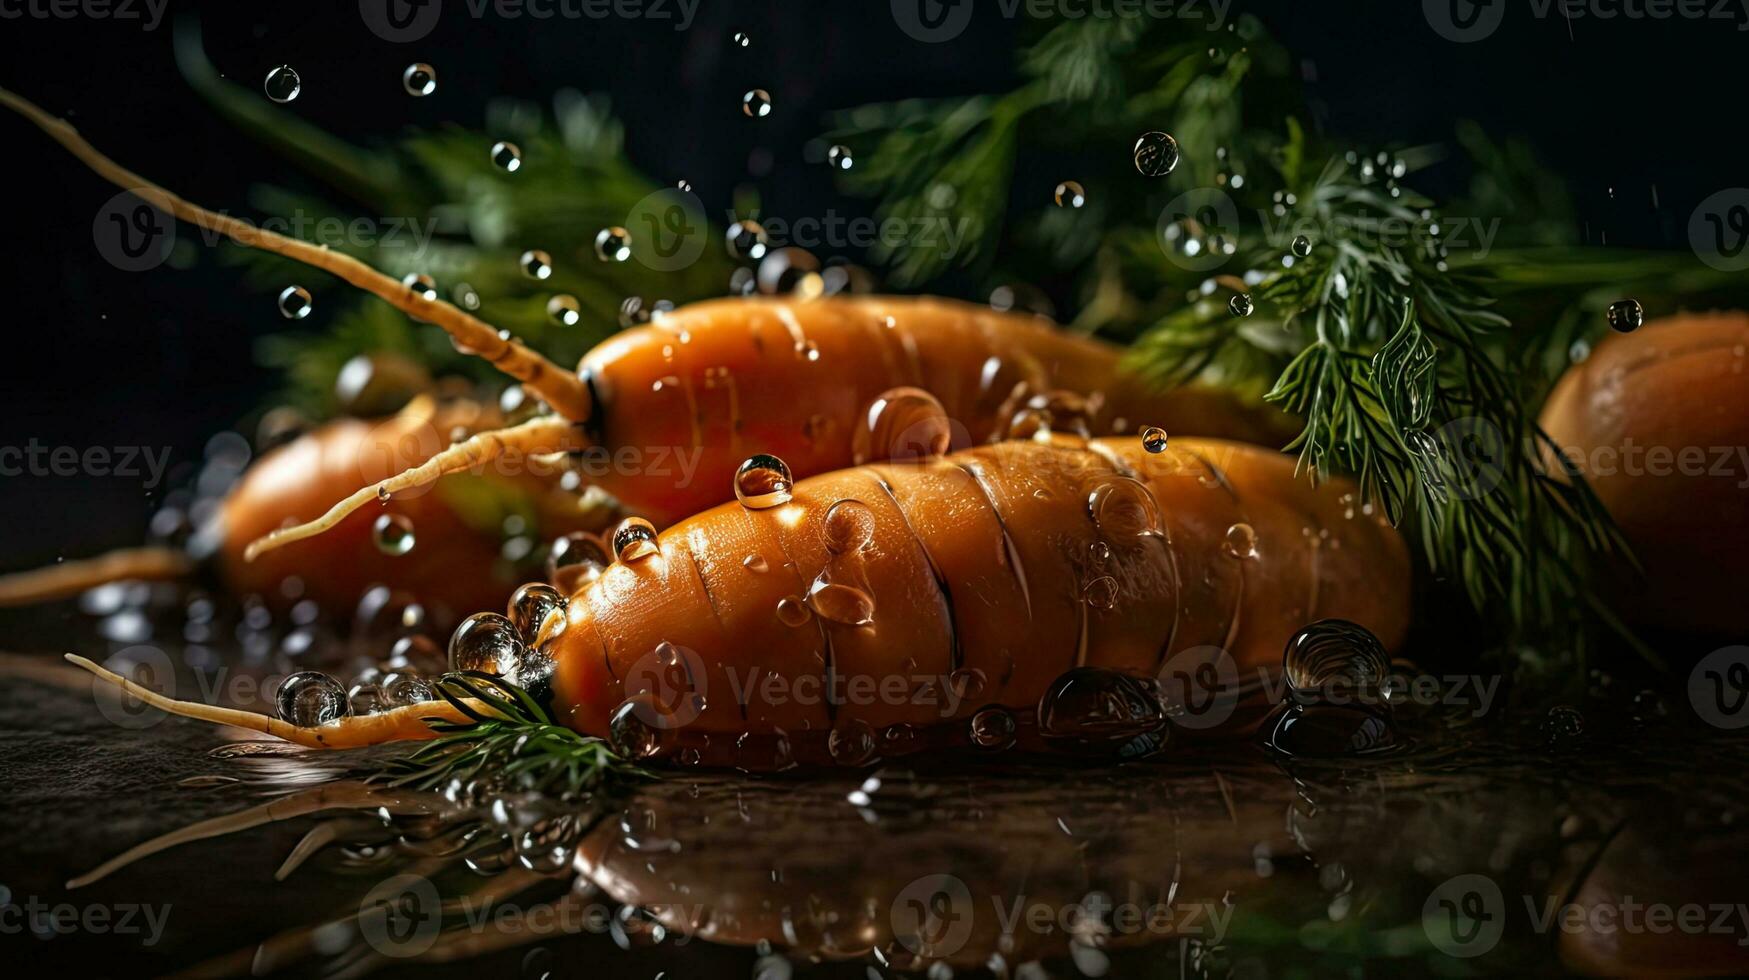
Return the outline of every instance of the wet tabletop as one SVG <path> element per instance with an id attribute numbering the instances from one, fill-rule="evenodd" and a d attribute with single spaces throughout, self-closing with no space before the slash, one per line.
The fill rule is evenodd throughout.
<path id="1" fill-rule="evenodd" d="M 621 795 L 567 799 L 387 791 L 346 777 L 359 757 L 233 745 L 244 734 L 171 718 L 120 724 L 83 679 L 47 653 L 7 655 L 0 715 L 6 741 L 0 880 L 15 911 L 0 943 L 48 971 L 194 974 L 600 976 L 1320 976 L 1363 970 L 1455 975 L 1633 971 L 1661 963 L 1726 974 L 1749 970 L 1742 743 L 1635 693 L 1613 713 L 1605 691 L 1577 717 L 1526 710 L 1482 727 L 1446 710 L 1399 714 L 1397 746 L 1362 757 L 1305 760 L 1268 752 L 1249 739 L 1164 752 L 1143 763 L 963 756 L 897 760 L 853 771 L 760 776 L 672 770 Z M 191 838 L 114 867 L 102 866 L 137 845 L 194 826 Z M 99 878 L 69 891 L 68 880 L 97 871 Z"/>

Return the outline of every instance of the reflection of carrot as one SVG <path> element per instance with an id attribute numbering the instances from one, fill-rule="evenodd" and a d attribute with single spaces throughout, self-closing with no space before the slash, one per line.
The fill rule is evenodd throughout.
<path id="1" fill-rule="evenodd" d="M 1083 665 L 1151 679 L 1178 653 L 1211 646 L 1226 649 L 1237 669 L 1251 671 L 1276 662 L 1293 631 L 1315 619 L 1338 617 L 1366 625 L 1390 647 L 1400 642 L 1407 625 L 1409 560 L 1396 532 L 1355 506 L 1352 486 L 1337 481 L 1314 489 L 1278 454 L 1229 442 L 1180 440 L 1156 456 L 1130 438 L 1075 445 L 1009 441 L 919 462 L 866 466 L 800 481 L 788 501 L 757 510 L 730 503 L 682 522 L 661 535 L 658 548 L 618 563 L 570 599 L 564 629 L 549 638 L 555 718 L 580 731 L 605 735 L 620 705 L 648 700 L 644 723 L 669 730 L 676 744 L 729 746 L 740 737 L 959 723 L 984 704 L 1028 712 L 1064 672 Z M 957 711 L 945 717 L 937 701 L 913 698 L 911 681 L 942 677 L 965 691 Z M 305 743 L 357 743 L 347 729 L 381 722 L 345 719 L 299 733 Z M 796 695 L 806 690 L 867 692 L 847 701 Z"/>
<path id="2" fill-rule="evenodd" d="M 858 417 L 879 393 L 903 385 L 931 391 L 977 441 L 994 431 L 1018 388 L 1063 389 L 1090 397 L 1092 432 L 1135 432 L 1143 424 L 1167 425 L 1173 432 L 1279 443 L 1293 435 L 1274 411 L 1247 405 L 1228 393 L 1202 387 L 1159 392 L 1118 370 L 1119 347 L 1057 330 L 1034 318 L 941 300 L 865 297 L 814 302 L 720 300 L 659 316 L 653 325 L 617 335 L 586 356 L 578 372 L 565 370 L 466 312 L 372 269 L 354 258 L 259 229 L 184 201 L 103 157 L 67 125 L 2 89 L 0 103 L 27 117 L 102 176 L 185 221 L 323 269 L 448 332 L 457 345 L 491 361 L 554 409 L 553 422 L 458 448 L 387 489 L 405 489 L 506 449 L 535 453 L 574 450 L 584 443 L 613 460 L 599 477 L 603 488 L 662 524 L 725 500 L 734 468 L 752 451 L 779 454 L 803 477 L 851 465 Z M 337 506 L 328 518 L 274 537 L 257 552 L 318 533 L 375 497 L 372 489 Z"/>

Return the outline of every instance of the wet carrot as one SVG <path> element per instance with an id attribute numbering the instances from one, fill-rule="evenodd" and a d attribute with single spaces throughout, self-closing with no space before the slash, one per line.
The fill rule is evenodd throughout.
<path id="1" fill-rule="evenodd" d="M 864 466 L 797 482 L 789 499 L 722 505 L 656 535 L 632 521 L 615 536 L 620 560 L 569 599 L 564 619 L 550 618 L 537 649 L 551 659 L 553 716 L 577 731 L 627 740 L 614 726 L 629 704 L 662 750 L 727 749 L 745 738 L 795 737 L 960 726 L 987 705 L 1028 714 L 1060 679 L 1082 667 L 1146 681 L 1182 658 L 1221 649 L 1235 674 L 1273 667 L 1292 633 L 1311 620 L 1335 616 L 1370 627 L 1389 648 L 1401 642 L 1409 616 L 1409 558 L 1397 532 L 1355 506 L 1353 487 L 1340 480 L 1313 487 L 1279 454 L 1237 443 L 1183 439 L 1154 454 L 1134 439 L 1005 442 L 919 462 Z M 914 698 L 917 682 L 946 684 L 957 692 L 952 705 Z M 370 719 L 344 719 L 322 727 L 331 738 Z"/>

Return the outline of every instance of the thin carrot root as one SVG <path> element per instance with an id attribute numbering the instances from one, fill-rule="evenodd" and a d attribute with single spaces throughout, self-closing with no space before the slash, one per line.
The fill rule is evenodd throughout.
<path id="1" fill-rule="evenodd" d="M 41 569 L 0 576 L 0 607 L 22 606 L 72 597 L 98 585 L 127 580 L 160 581 L 181 579 L 194 570 L 194 561 L 181 551 L 163 546 L 116 550 L 90 559 L 66 562 Z"/>
<path id="2" fill-rule="evenodd" d="M 69 653 L 65 659 L 152 706 L 177 716 L 248 729 L 311 748 L 324 749 L 348 749 L 399 741 L 429 740 L 439 735 L 428 722 L 441 720 L 465 725 L 476 720 L 448 701 L 425 702 L 365 716 L 341 718 L 319 726 L 301 727 L 260 713 L 169 698 L 121 676 L 88 659 Z M 472 698 L 462 702 L 479 715 L 496 716 L 497 712 Z"/>
<path id="3" fill-rule="evenodd" d="M 0 104 L 29 120 L 104 179 L 188 223 L 225 235 L 240 245 L 266 250 L 330 273 L 385 300 L 415 319 L 431 322 L 450 334 L 458 344 L 488 361 L 529 388 L 562 415 L 576 422 L 588 421 L 593 407 L 589 389 L 580 378 L 454 305 L 428 296 L 348 255 L 256 227 L 248 223 L 195 205 L 117 164 L 88 143 L 73 126 L 10 91 L 0 88 Z"/>
<path id="4" fill-rule="evenodd" d="M 386 502 L 395 493 L 425 486 L 445 476 L 485 465 L 513 450 L 532 457 L 581 450 L 588 445 L 578 426 L 563 418 L 541 417 L 511 428 L 480 433 L 439 453 L 420 465 L 379 483 L 361 489 L 336 504 L 321 517 L 313 521 L 276 531 L 249 544 L 244 553 L 245 561 L 252 561 L 260 555 L 294 542 L 316 536 L 334 527 L 354 512 L 372 502 Z"/>

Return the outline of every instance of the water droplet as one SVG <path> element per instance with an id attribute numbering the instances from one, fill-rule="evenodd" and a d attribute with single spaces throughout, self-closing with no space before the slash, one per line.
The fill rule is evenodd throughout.
<path id="1" fill-rule="evenodd" d="M 806 250 L 798 247 L 787 247 L 773 250 L 762 259 L 758 268 L 756 280 L 760 291 L 768 295 L 801 294 L 802 298 L 813 298 L 807 294 L 811 289 L 816 296 L 821 287 L 819 273 L 821 266 L 819 260 Z M 810 277 L 814 285 L 809 286 Z"/>
<path id="2" fill-rule="evenodd" d="M 1611 304 L 1607 311 L 1607 318 L 1611 328 L 1622 333 L 1632 332 L 1640 327 L 1644 321 L 1644 310 L 1640 302 L 1634 299 L 1625 299 Z"/>
<path id="3" fill-rule="evenodd" d="M 1583 739 L 1585 732 L 1585 720 L 1579 709 L 1566 705 L 1556 705 L 1550 709 L 1542 724 L 1542 732 L 1551 748 L 1563 749 L 1572 747 Z"/>
<path id="4" fill-rule="evenodd" d="M 830 167 L 839 170 L 851 170 L 854 164 L 852 152 L 849 147 L 842 145 L 834 145 L 828 150 L 827 161 Z"/>
<path id="5" fill-rule="evenodd" d="M 500 676 L 512 676 L 523 646 L 515 626 L 507 617 L 494 613 L 478 613 L 463 621 L 452 634 L 448 651 L 450 668 L 459 671 L 477 671 Z"/>
<path id="6" fill-rule="evenodd" d="M 1098 576 L 1087 583 L 1083 590 L 1083 598 L 1091 607 L 1108 611 L 1116 605 L 1120 587 L 1113 576 Z"/>
<path id="7" fill-rule="evenodd" d="M 278 307 L 281 314 L 287 319 L 300 320 L 306 317 L 312 309 L 313 303 L 311 295 L 305 288 L 293 284 L 280 292 L 278 299 Z"/>
<path id="8" fill-rule="evenodd" d="M 546 308 L 547 315 L 552 322 L 564 326 L 574 326 L 581 320 L 581 308 L 577 298 L 568 294 L 559 294 L 552 297 L 548 302 Z"/>
<path id="9" fill-rule="evenodd" d="M 1398 736 L 1388 711 L 1379 707 L 1317 703 L 1308 704 L 1286 703 L 1264 725 L 1264 742 L 1272 750 L 1287 756 L 1306 758 L 1333 758 L 1382 750 L 1397 745 Z"/>
<path id="10" fill-rule="evenodd" d="M 287 676 L 277 689 L 275 698 L 278 715 L 282 720 L 300 727 L 309 727 L 322 725 L 346 715 L 350 707 L 346 689 L 333 677 L 317 671 L 302 671 Z"/>
<path id="11" fill-rule="evenodd" d="M 606 262 L 625 262 L 632 254 L 630 232 L 623 227 L 613 226 L 600 230 L 595 239 L 595 251 L 600 260 Z"/>
<path id="12" fill-rule="evenodd" d="M 509 601 L 507 609 L 508 617 L 526 644 L 532 644 L 550 615 L 563 612 L 568 604 L 565 596 L 553 587 L 542 583 L 528 583 L 518 588 Z"/>
<path id="13" fill-rule="evenodd" d="M 987 749 L 999 749 L 1009 747 L 1013 742 L 1017 726 L 1012 714 L 1000 706 L 989 706 L 978 711 L 970 721 L 970 737 L 975 746 Z"/>
<path id="14" fill-rule="evenodd" d="M 405 555 L 412 551 L 416 543 L 414 528 L 410 519 L 400 514 L 380 514 L 373 525 L 373 539 L 378 550 L 385 554 L 395 556 Z"/>
<path id="15" fill-rule="evenodd" d="M 270 99 L 278 103 L 287 103 L 296 98 L 301 92 L 301 79 L 297 72 L 288 66 L 281 65 L 269 70 L 264 83 L 264 90 Z"/>
<path id="16" fill-rule="evenodd" d="M 1055 680 L 1039 701 L 1038 714 L 1041 735 L 1069 748 L 1138 753 L 1145 747 L 1150 752 L 1163 744 L 1166 721 L 1160 702 L 1141 681 L 1115 671 L 1090 666 L 1072 669 Z M 1139 739 L 1149 744 L 1130 748 Z"/>
<path id="17" fill-rule="evenodd" d="M 793 479 L 789 467 L 778 457 L 767 454 L 757 454 L 742 462 L 734 478 L 734 490 L 737 500 L 748 509 L 767 509 L 788 503 L 792 497 Z"/>
<path id="18" fill-rule="evenodd" d="M 1632 700 L 1630 708 L 1631 717 L 1638 723 L 1646 724 L 1662 720 L 1668 716 L 1668 708 L 1662 696 L 1655 690 L 1645 689 L 1637 693 Z"/>
<path id="19" fill-rule="evenodd" d="M 513 173 L 520 169 L 522 162 L 522 156 L 520 148 L 516 144 L 506 141 L 500 141 L 493 144 L 490 153 L 490 158 L 494 165 L 508 173 Z"/>
<path id="20" fill-rule="evenodd" d="M 412 293 L 428 301 L 437 299 L 437 291 L 435 282 L 431 276 L 419 273 L 410 273 L 402 278 L 402 285 Z"/>
<path id="21" fill-rule="evenodd" d="M 743 113 L 750 118 L 762 118 L 768 116 L 772 109 L 771 95 L 765 90 L 756 88 L 745 93 L 742 100 Z"/>
<path id="22" fill-rule="evenodd" d="M 409 65 L 404 71 L 402 77 L 403 87 L 408 94 L 417 97 L 429 96 L 437 89 L 437 73 L 431 65 L 422 62 Z"/>
<path id="23" fill-rule="evenodd" d="M 764 227 L 755 220 L 742 220 L 730 226 L 726 234 L 726 245 L 731 257 L 743 260 L 756 261 L 766 254 L 768 247 L 768 238 Z"/>
<path id="24" fill-rule="evenodd" d="M 805 600 L 808 608 L 822 619 L 839 624 L 858 627 L 873 624 L 875 606 L 873 598 L 860 587 L 832 582 L 826 575 L 822 574 L 812 584 Z"/>
<path id="25" fill-rule="evenodd" d="M 565 595 L 573 595 L 600 576 L 611 560 L 601 544 L 594 536 L 579 532 L 556 539 L 550 547 L 547 562 L 548 582 Z"/>
<path id="26" fill-rule="evenodd" d="M 1160 131 L 1150 131 L 1142 134 L 1136 141 L 1133 148 L 1133 159 L 1137 171 L 1144 176 L 1154 178 L 1170 175 L 1177 166 L 1180 156 L 1178 143 L 1170 134 Z"/>
<path id="27" fill-rule="evenodd" d="M 1389 673 L 1389 657 L 1379 639 L 1363 626 L 1344 620 L 1329 619 L 1313 623 L 1301 629 L 1290 639 L 1284 652 L 1283 667 L 1285 677 L 1294 692 L 1303 695 L 1339 687 L 1350 692 L 1379 690 Z"/>
<path id="28" fill-rule="evenodd" d="M 780 600 L 776 607 L 776 614 L 779 621 L 790 627 L 799 627 L 807 623 L 811 619 L 812 615 L 806 604 L 800 598 L 789 596 Z"/>
<path id="29" fill-rule="evenodd" d="M 862 414 L 853 437 L 853 460 L 858 466 L 872 461 L 916 459 L 941 455 L 950 450 L 952 437 L 952 427 L 942 403 L 931 393 L 916 387 L 900 387 L 884 392 L 873 400 Z"/>
<path id="30" fill-rule="evenodd" d="M 1089 513 L 1098 529 L 1110 539 L 1121 542 L 1140 536 L 1157 536 L 1163 534 L 1163 526 L 1157 501 L 1145 485 L 1134 479 L 1126 477 L 1116 477 L 1097 487 L 1088 499 Z"/>
<path id="31" fill-rule="evenodd" d="M 751 40 L 749 35 L 744 32 L 736 31 L 732 37 L 732 43 L 736 46 L 742 48 L 746 48 L 750 46 Z"/>
<path id="32" fill-rule="evenodd" d="M 769 566 L 765 559 L 761 556 L 757 554 L 747 554 L 742 561 L 743 567 L 754 573 L 763 573 L 769 570 Z"/>
<path id="33" fill-rule="evenodd" d="M 1255 530 L 1247 523 L 1237 523 L 1230 526 L 1227 530 L 1223 544 L 1223 549 L 1229 556 L 1243 560 L 1251 559 L 1257 557 Z"/>
<path id="34" fill-rule="evenodd" d="M 1308 257 L 1312 251 L 1313 245 L 1308 236 L 1302 235 L 1298 235 L 1292 241 L 1290 247 L 1293 254 L 1298 257 L 1303 258 Z"/>
<path id="35" fill-rule="evenodd" d="M 834 555 L 843 555 L 861 552 L 872 546 L 875 534 L 875 519 L 871 510 L 862 502 L 852 499 L 841 499 L 828 508 L 823 523 L 824 542 L 829 552 Z"/>
<path id="36" fill-rule="evenodd" d="M 518 261 L 525 276 L 537 280 L 544 280 L 550 277 L 552 273 L 552 261 L 550 255 L 544 251 L 536 249 L 524 251 Z"/>
<path id="37" fill-rule="evenodd" d="M 613 533 L 613 548 L 617 561 L 624 564 L 642 560 L 659 553 L 658 536 L 652 524 L 643 518 L 634 517 L 623 520 Z"/>
<path id="38" fill-rule="evenodd" d="M 1251 316 L 1254 311 L 1254 304 L 1250 294 L 1238 293 L 1229 300 L 1228 309 L 1232 316 L 1243 318 Z"/>
<path id="39" fill-rule="evenodd" d="M 1086 202 L 1086 193 L 1084 187 L 1077 181 L 1070 180 L 1059 183 L 1056 187 L 1054 193 L 1054 199 L 1057 206 L 1075 209 L 1083 207 Z"/>
<path id="40" fill-rule="evenodd" d="M 647 692 L 623 701 L 612 714 L 609 725 L 609 742 L 617 754 L 628 760 L 635 761 L 650 759 L 662 754 L 670 740 L 667 736 L 669 729 L 649 722 L 650 718 L 662 719 L 669 713 Z"/>
<path id="41" fill-rule="evenodd" d="M 841 765 L 860 765 L 868 762 L 875 756 L 876 742 L 874 732 L 868 723 L 859 719 L 852 719 L 834 728 L 828 737 L 828 750 L 835 762 Z"/>
<path id="42" fill-rule="evenodd" d="M 1169 435 L 1163 428 L 1150 426 L 1144 429 L 1141 435 L 1142 446 L 1148 453 L 1157 454 L 1162 452 L 1168 447 Z"/>
<path id="43" fill-rule="evenodd" d="M 438 694 L 430 682 L 414 673 L 408 672 L 394 672 L 384 677 L 379 686 L 380 705 L 384 708 L 394 708 L 438 699 Z"/>

